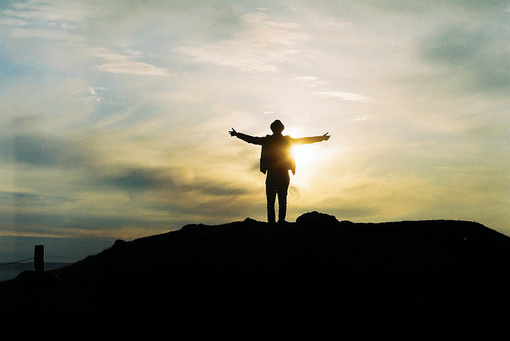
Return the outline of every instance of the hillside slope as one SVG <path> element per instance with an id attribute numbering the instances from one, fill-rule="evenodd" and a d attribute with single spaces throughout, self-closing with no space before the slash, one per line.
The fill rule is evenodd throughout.
<path id="1" fill-rule="evenodd" d="M 65 320 L 104 319 L 113 316 L 129 321 L 140 317 L 163 316 L 169 319 L 206 319 L 226 320 L 237 318 L 293 316 L 316 318 L 323 316 L 334 318 L 357 315 L 425 313 L 444 314 L 475 314 L 505 308 L 510 302 L 510 238 L 477 223 L 439 220 L 368 224 L 340 222 L 333 216 L 313 212 L 302 215 L 295 223 L 271 225 L 249 219 L 219 226 L 188 225 L 179 230 L 126 242 L 119 240 L 109 249 L 45 276 L 45 280 L 37 280 L 25 274 L 12 281 L 0 283 L 0 311 L 14 319 L 32 314 Z"/>

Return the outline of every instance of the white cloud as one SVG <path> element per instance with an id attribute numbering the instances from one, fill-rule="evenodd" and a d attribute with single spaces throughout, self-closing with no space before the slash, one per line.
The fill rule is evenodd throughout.
<path id="1" fill-rule="evenodd" d="M 21 2 L 13 3 L 9 8 L 0 12 L 0 25 L 5 25 L 12 36 L 20 38 L 34 37 L 35 38 L 58 39 L 69 38 L 73 36 L 72 31 L 85 22 L 86 19 L 91 15 L 89 9 L 82 2 L 52 1 L 29 1 L 25 3 Z"/>
<path id="2" fill-rule="evenodd" d="M 356 116 L 351 119 L 351 122 L 360 122 L 364 121 L 368 119 L 368 115 L 361 116 L 360 114 L 360 116 Z"/>
<path id="3" fill-rule="evenodd" d="M 200 46 L 188 47 L 184 46 L 180 48 L 180 51 L 192 57 L 197 62 L 214 64 L 236 68 L 241 71 L 248 72 L 276 72 L 278 68 L 277 64 L 288 60 L 288 56 L 300 52 L 296 46 L 299 41 L 309 39 L 308 35 L 298 31 L 299 25 L 292 23 L 278 22 L 270 20 L 268 15 L 264 13 L 258 12 L 245 15 L 244 19 L 247 29 L 239 34 L 233 39 L 223 40 L 217 43 Z"/>
<path id="4" fill-rule="evenodd" d="M 88 51 L 91 56 L 103 59 L 104 63 L 95 66 L 94 68 L 100 71 L 105 72 L 121 74 L 127 74 L 149 76 L 169 76 L 170 74 L 167 69 L 157 67 L 151 64 L 133 60 L 133 57 L 122 55 L 111 51 L 105 48 L 93 48 Z M 136 53 L 136 57 L 139 57 L 140 53 Z"/>
<path id="5" fill-rule="evenodd" d="M 362 95 L 353 93 L 340 91 L 320 91 L 316 92 L 312 92 L 311 94 L 323 97 L 326 97 L 337 98 L 341 100 L 347 101 L 351 101 L 364 102 L 370 100 L 370 97 L 369 97 Z"/>
<path id="6" fill-rule="evenodd" d="M 169 74 L 167 70 L 163 68 L 159 68 L 153 65 L 141 62 L 131 61 L 120 61 L 118 62 L 107 63 L 94 67 L 99 71 L 122 74 L 128 74 L 150 76 L 168 76 Z"/>
<path id="7" fill-rule="evenodd" d="M 58 1 L 45 1 L 41 0 L 39 1 L 29 1 L 25 3 L 21 2 L 11 4 L 11 9 L 7 9 L 1 12 L 3 15 L 20 18 L 28 20 L 51 22 L 59 21 L 68 22 L 79 22 L 88 14 L 82 3 L 78 2 Z"/>
<path id="8" fill-rule="evenodd" d="M 23 20 L 16 18 L 6 17 L 4 17 L 0 19 L 0 25 L 13 26 L 17 26 L 17 27 L 21 26 L 25 26 L 29 24 L 24 20 Z"/>
<path id="9" fill-rule="evenodd" d="M 427 62 L 440 66 L 445 70 L 444 77 L 450 79 L 458 77 L 459 81 L 455 86 L 477 92 L 481 90 L 494 92 L 499 90 L 505 97 L 510 86 L 510 51 L 509 47 L 510 37 L 510 31 L 506 24 L 507 16 L 497 18 L 496 15 L 494 19 L 487 20 L 481 24 L 477 22 L 473 23 L 466 19 L 460 23 L 450 23 L 439 29 L 434 31 L 422 42 L 418 52 L 421 58 Z"/>
<path id="10" fill-rule="evenodd" d="M 315 87 L 328 84 L 328 82 L 322 81 L 317 77 L 315 76 L 295 76 L 294 79 L 299 81 L 311 87 Z"/>

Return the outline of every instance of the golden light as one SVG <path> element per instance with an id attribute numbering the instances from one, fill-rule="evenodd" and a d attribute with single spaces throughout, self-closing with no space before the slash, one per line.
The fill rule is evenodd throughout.
<path id="1" fill-rule="evenodd" d="M 328 154 L 323 141 L 318 143 L 308 144 L 297 144 L 293 146 L 290 152 L 296 163 L 296 175 L 292 180 L 295 185 L 305 185 L 310 183 L 311 179 L 315 176 L 318 171 L 319 173 L 323 164 Z M 285 134 L 297 139 L 310 136 L 316 136 L 319 134 L 314 134 L 297 127 L 292 127 L 285 128 L 284 133 Z"/>
<path id="2" fill-rule="evenodd" d="M 313 149 L 306 145 L 297 145 L 292 148 L 292 149 L 291 153 L 296 162 L 297 167 L 301 169 L 305 168 L 310 164 L 314 162 L 315 157 Z"/>

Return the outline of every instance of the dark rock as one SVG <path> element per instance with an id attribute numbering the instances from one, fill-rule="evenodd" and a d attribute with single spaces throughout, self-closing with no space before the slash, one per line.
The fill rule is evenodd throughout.
<path id="1" fill-rule="evenodd" d="M 127 242 L 123 240 L 119 239 L 118 239 L 114 242 L 113 247 L 120 248 L 124 246 L 126 246 Z"/>
<path id="2" fill-rule="evenodd" d="M 338 224 L 339 222 L 335 216 L 317 212 L 318 211 L 314 211 L 312 212 L 306 213 L 302 215 L 297 218 L 296 223 L 302 225 L 321 225 L 325 226 L 334 225 Z"/>
<path id="3" fill-rule="evenodd" d="M 247 224 L 252 224 L 257 223 L 259 222 L 253 219 L 248 217 L 249 218 L 246 218 L 243 222 Z"/>

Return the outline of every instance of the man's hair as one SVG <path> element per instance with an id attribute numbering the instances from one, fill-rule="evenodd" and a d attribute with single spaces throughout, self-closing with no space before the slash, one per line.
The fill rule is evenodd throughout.
<path id="1" fill-rule="evenodd" d="M 280 133 L 284 130 L 284 126 L 282 122 L 280 120 L 276 120 L 270 125 L 270 129 L 274 132 L 272 133 Z"/>

